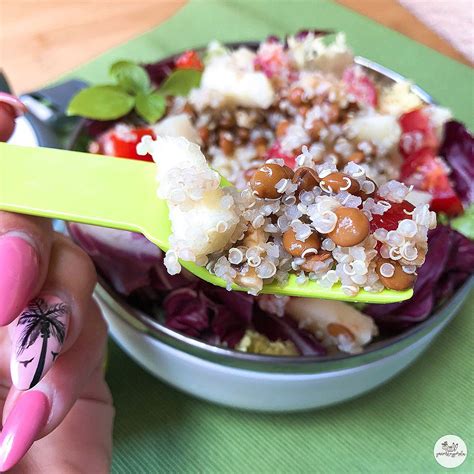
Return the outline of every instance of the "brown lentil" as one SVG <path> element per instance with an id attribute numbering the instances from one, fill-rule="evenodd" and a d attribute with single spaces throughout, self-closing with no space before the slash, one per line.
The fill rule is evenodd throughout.
<path id="1" fill-rule="evenodd" d="M 355 102 L 349 101 L 344 109 L 344 112 L 347 114 L 353 114 L 359 111 L 360 109 L 360 107 L 356 100 Z"/>
<path id="2" fill-rule="evenodd" d="M 416 274 L 409 274 L 403 271 L 402 266 L 398 262 L 388 259 L 378 258 L 376 265 L 376 271 L 382 284 L 386 287 L 397 291 L 401 291 L 406 290 L 413 287 L 416 278 Z M 383 276 L 381 273 L 381 266 L 386 263 L 390 264 L 394 267 L 394 271 L 393 276 L 389 277 Z"/>
<path id="3" fill-rule="evenodd" d="M 265 232 L 261 227 L 256 229 L 251 224 L 245 233 L 245 235 L 242 242 L 244 246 L 251 247 L 258 246 L 264 244 L 266 239 L 265 238 Z"/>
<path id="4" fill-rule="evenodd" d="M 332 256 L 331 252 L 322 250 L 324 251 L 319 251 L 319 253 L 317 254 L 312 254 L 305 257 L 305 262 L 301 265 L 301 269 L 306 272 L 308 273 L 314 271 L 314 267 L 316 263 L 322 262 L 326 260 Z"/>
<path id="5" fill-rule="evenodd" d="M 228 112 L 223 114 L 218 122 L 220 127 L 228 130 L 232 129 L 235 125 L 235 116 Z"/>
<path id="6" fill-rule="evenodd" d="M 184 106 L 183 108 L 183 112 L 193 117 L 195 113 L 195 112 L 192 106 L 188 101 Z"/>
<path id="7" fill-rule="evenodd" d="M 316 94 L 312 99 L 312 104 L 315 105 L 320 105 L 325 102 L 327 98 L 327 94 L 325 93 L 321 94 Z"/>
<path id="8" fill-rule="evenodd" d="M 291 179 L 294 173 L 289 167 L 280 165 L 273 163 L 267 163 L 257 170 L 254 174 L 250 182 L 251 187 L 258 197 L 263 198 L 276 199 L 281 195 L 274 186 L 282 179 Z"/>
<path id="9" fill-rule="evenodd" d="M 229 133 L 224 132 L 220 132 L 219 137 L 219 146 L 222 150 L 224 154 L 229 156 L 233 154 L 235 149 L 235 145 Z"/>
<path id="10" fill-rule="evenodd" d="M 351 247 L 359 244 L 366 238 L 369 233 L 369 222 L 365 214 L 360 209 L 341 206 L 334 211 L 337 217 L 337 222 L 334 230 L 328 233 L 327 236 L 337 245 L 344 247 Z"/>
<path id="11" fill-rule="evenodd" d="M 279 138 L 283 137 L 286 133 L 289 126 L 289 121 L 287 120 L 282 120 L 277 124 L 276 131 L 276 136 Z"/>
<path id="12" fill-rule="evenodd" d="M 354 334 L 345 326 L 338 323 L 329 323 L 326 328 L 330 336 L 338 338 L 337 337 L 341 336 L 346 337 L 352 341 L 356 340 L 355 339 Z"/>
<path id="13" fill-rule="evenodd" d="M 267 146 L 268 142 L 266 138 L 262 136 L 258 137 L 253 141 L 256 151 L 258 157 L 262 158 L 264 157 L 267 150 Z"/>
<path id="14" fill-rule="evenodd" d="M 298 185 L 298 193 L 302 191 L 310 191 L 314 189 L 314 187 L 318 185 L 319 179 L 318 175 L 317 175 L 316 171 L 311 168 L 307 167 L 301 167 L 296 170 L 292 179 L 292 182 Z"/>
<path id="15" fill-rule="evenodd" d="M 361 188 L 357 194 L 361 199 L 365 200 L 369 197 L 374 195 L 375 194 L 377 190 L 377 186 L 375 182 L 371 179 L 367 177 L 366 176 L 366 180 L 371 181 L 374 185 L 374 191 L 370 193 L 363 192 Z"/>
<path id="16" fill-rule="evenodd" d="M 257 276 L 255 268 L 249 267 L 247 273 L 243 274 L 239 272 L 235 280 L 237 284 L 245 288 L 254 288 L 260 291 L 263 287 L 263 280 Z"/>
<path id="17" fill-rule="evenodd" d="M 205 144 L 208 142 L 210 134 L 209 129 L 207 126 L 203 126 L 198 129 L 198 133 L 203 143 Z"/>
<path id="18" fill-rule="evenodd" d="M 248 141 L 248 140 L 250 136 L 250 132 L 248 129 L 241 127 L 240 126 L 237 130 L 237 136 L 244 142 Z"/>
<path id="19" fill-rule="evenodd" d="M 310 106 L 307 105 L 303 105 L 298 108 L 298 110 L 299 114 L 305 118 L 310 109 Z"/>
<path id="20" fill-rule="evenodd" d="M 300 87 L 296 87 L 292 89 L 291 89 L 288 97 L 291 104 L 297 107 L 302 105 L 304 102 L 303 98 L 304 92 L 304 90 Z"/>
<path id="21" fill-rule="evenodd" d="M 321 130 L 325 127 L 325 125 L 323 121 L 319 119 L 317 119 L 313 121 L 313 122 L 310 129 L 309 130 L 309 134 L 312 140 L 317 141 L 320 139 L 320 134 Z"/>
<path id="22" fill-rule="evenodd" d="M 327 119 L 328 123 L 333 123 L 338 121 L 340 117 L 340 111 L 339 106 L 333 103 L 328 103 L 330 104 L 326 104 L 326 109 Z"/>
<path id="23" fill-rule="evenodd" d="M 320 185 L 326 188 L 331 190 L 332 192 L 337 193 L 341 191 L 341 189 L 348 192 L 352 194 L 356 194 L 360 190 L 360 186 L 358 182 L 345 173 L 339 172 L 333 172 L 321 180 Z"/>
<path id="24" fill-rule="evenodd" d="M 283 235 L 283 245 L 286 251 L 291 255 L 295 257 L 301 257 L 304 252 L 309 249 L 314 249 L 319 250 L 321 245 L 321 241 L 319 235 L 316 233 L 312 233 L 304 242 L 297 239 L 294 230 L 290 227 Z"/>
<path id="25" fill-rule="evenodd" d="M 348 162 L 360 163 L 360 162 L 364 161 L 365 157 L 364 153 L 361 151 L 356 151 L 350 155 L 347 159 Z"/>

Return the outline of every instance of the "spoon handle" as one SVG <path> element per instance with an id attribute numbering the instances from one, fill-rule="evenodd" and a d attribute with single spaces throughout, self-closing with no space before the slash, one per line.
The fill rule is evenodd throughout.
<path id="1" fill-rule="evenodd" d="M 70 151 L 37 147 L 25 147 L 0 143 L 0 210 L 84 223 L 133 231 L 142 231 L 146 225 L 147 211 L 146 201 L 156 202 L 155 168 L 153 163 L 137 161 Z"/>

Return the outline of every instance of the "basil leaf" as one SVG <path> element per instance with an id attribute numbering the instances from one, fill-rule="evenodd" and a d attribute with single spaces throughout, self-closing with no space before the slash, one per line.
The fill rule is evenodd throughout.
<path id="1" fill-rule="evenodd" d="M 156 122 L 164 115 L 166 108 L 166 102 L 165 97 L 160 94 L 156 92 L 155 93 L 147 94 L 139 93 L 136 97 L 136 102 L 135 109 L 138 114 L 145 120 L 149 123 L 152 124 Z"/>
<path id="2" fill-rule="evenodd" d="M 474 204 L 470 204 L 472 205 L 467 209 L 466 209 L 465 213 L 457 217 L 451 221 L 451 227 L 464 235 L 470 239 L 474 240 Z"/>
<path id="3" fill-rule="evenodd" d="M 111 76 L 115 78 L 119 85 L 123 87 L 127 92 L 135 94 L 142 92 L 147 92 L 150 88 L 150 80 L 148 75 L 144 68 L 130 61 L 118 61 L 112 65 L 109 72 Z"/>
<path id="4" fill-rule="evenodd" d="M 187 96 L 192 89 L 198 87 L 201 80 L 202 72 L 194 69 L 178 69 L 173 72 L 167 77 L 162 85 L 159 89 L 159 92 L 164 95 L 179 96 Z"/>
<path id="5" fill-rule="evenodd" d="M 84 89 L 74 96 L 69 105 L 67 111 L 67 115 L 77 115 L 98 120 L 111 120 L 119 118 L 131 111 L 135 103 L 134 98 L 126 93 L 118 86 L 106 86 L 95 86 Z"/>

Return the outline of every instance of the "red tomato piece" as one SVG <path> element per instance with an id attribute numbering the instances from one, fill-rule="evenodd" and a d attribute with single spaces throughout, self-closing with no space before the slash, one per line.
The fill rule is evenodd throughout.
<path id="1" fill-rule="evenodd" d="M 410 203 L 406 201 L 402 201 L 401 203 L 390 202 L 391 206 L 385 213 L 381 215 L 377 214 L 373 214 L 372 219 L 370 222 L 370 229 L 372 233 L 377 229 L 380 228 L 386 229 L 387 231 L 396 230 L 400 221 L 404 219 L 409 219 L 410 217 L 409 213 L 410 213 L 414 210 L 414 206 Z"/>
<path id="2" fill-rule="evenodd" d="M 406 156 L 415 152 L 423 148 L 429 148 L 435 150 L 438 148 L 439 143 L 434 129 L 430 122 L 429 117 L 425 112 L 423 108 L 419 108 L 401 115 L 399 122 L 402 132 L 399 149 L 402 155 Z"/>
<path id="3" fill-rule="evenodd" d="M 447 168 L 441 158 L 437 157 L 432 149 L 428 148 L 424 148 L 406 157 L 401 169 L 401 180 L 408 185 L 413 185 L 416 189 L 430 193 L 432 195 L 431 210 L 438 212 L 443 212 L 451 216 L 457 215 L 463 211 L 462 203 L 449 180 Z"/>
<path id="4" fill-rule="evenodd" d="M 175 64 L 178 69 L 192 69 L 203 70 L 204 66 L 197 52 L 193 50 L 189 50 L 180 55 L 176 60 Z"/>
<path id="5" fill-rule="evenodd" d="M 345 69 L 343 73 L 342 80 L 346 84 L 348 92 L 355 96 L 358 102 L 372 107 L 376 107 L 378 103 L 378 93 L 374 81 L 364 73 L 360 67 L 352 66 Z"/>
<path id="6" fill-rule="evenodd" d="M 105 133 L 97 140 L 98 149 L 97 152 L 106 155 L 143 161 L 153 161 L 151 156 L 148 154 L 145 156 L 138 155 L 136 151 L 137 144 L 141 141 L 142 137 L 148 135 L 155 138 L 155 135 L 152 129 L 146 128 L 132 128 L 118 131 L 115 128 Z"/>
<path id="7" fill-rule="evenodd" d="M 294 154 L 285 152 L 282 150 L 280 142 L 276 140 L 271 147 L 267 150 L 265 159 L 284 159 L 285 165 L 293 169 L 294 169 L 296 165 L 296 157 Z"/>

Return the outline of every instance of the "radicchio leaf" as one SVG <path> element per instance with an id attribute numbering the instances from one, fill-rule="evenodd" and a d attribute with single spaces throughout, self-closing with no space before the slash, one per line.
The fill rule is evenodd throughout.
<path id="1" fill-rule="evenodd" d="M 298 31 L 295 35 L 296 39 L 300 40 L 300 41 L 305 39 L 309 34 L 313 34 L 317 37 L 329 35 L 334 33 L 334 30 L 329 30 L 309 29 L 305 29 Z"/>
<path id="2" fill-rule="evenodd" d="M 71 223 L 68 228 L 72 238 L 88 253 L 101 273 L 112 285 L 117 292 L 128 295 L 138 289 L 148 287 L 163 291 L 189 285 L 189 280 L 195 280 L 195 277 L 184 271 L 180 274 L 171 276 L 167 273 L 163 263 L 163 252 L 141 234 L 80 224 Z"/>
<path id="3" fill-rule="evenodd" d="M 457 193 L 465 205 L 474 202 L 474 138 L 465 127 L 464 125 L 456 121 L 450 121 L 445 124 L 443 138 L 439 153 L 447 162 L 452 170 L 450 176 Z"/>
<path id="4" fill-rule="evenodd" d="M 199 337 L 203 331 L 209 327 L 209 316 L 208 305 L 199 296 L 199 289 L 197 284 L 195 288 L 187 287 L 174 290 L 166 297 L 163 303 L 163 307 L 166 314 L 166 325 L 170 328 L 193 337 Z"/>
<path id="5" fill-rule="evenodd" d="M 405 302 L 382 305 L 368 305 L 364 307 L 364 313 L 372 316 L 381 327 L 392 331 L 399 332 L 405 328 L 410 326 L 427 318 L 436 306 L 452 296 L 455 290 L 472 274 L 474 266 L 474 243 L 456 231 L 447 226 L 438 225 L 436 229 L 429 232 L 428 239 L 428 250 L 424 264 L 420 267 L 414 289 L 414 296 Z"/>
<path id="6" fill-rule="evenodd" d="M 232 348 L 242 339 L 246 330 L 251 325 L 254 303 L 254 297 L 244 293 L 236 292 L 231 292 L 209 285 L 205 285 L 204 293 L 210 304 L 214 305 L 215 311 L 211 327 L 213 332 L 223 343 Z"/>
<path id="7" fill-rule="evenodd" d="M 144 67 L 148 74 L 152 83 L 156 86 L 160 86 L 163 81 L 172 73 L 175 68 L 175 61 L 174 56 L 154 63 L 145 64 Z"/>

